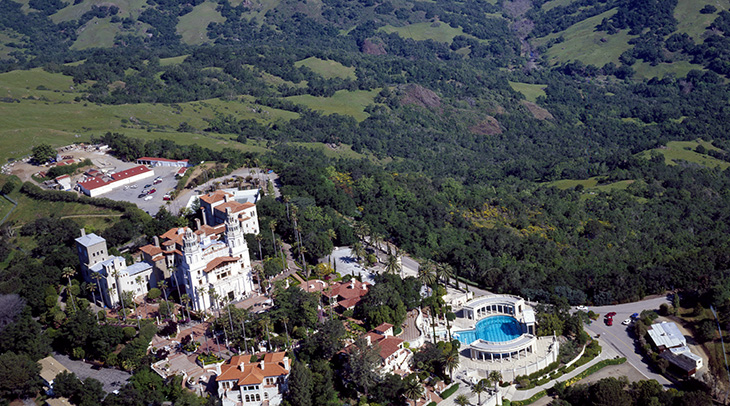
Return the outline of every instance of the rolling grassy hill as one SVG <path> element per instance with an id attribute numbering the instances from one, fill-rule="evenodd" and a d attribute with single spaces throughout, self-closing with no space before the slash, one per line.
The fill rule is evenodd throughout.
<path id="1" fill-rule="evenodd" d="M 681 161 L 713 168 L 717 167 L 724 170 L 730 167 L 730 162 L 723 161 L 706 154 L 702 154 L 694 151 L 700 144 L 708 150 L 721 150 L 714 146 L 709 142 L 702 140 L 696 141 L 671 141 L 667 143 L 666 147 L 653 149 L 649 151 L 643 151 L 640 155 L 646 158 L 650 157 L 652 152 L 660 154 L 664 156 L 666 165 L 678 165 Z"/>
<path id="2" fill-rule="evenodd" d="M 316 97 L 309 95 L 292 96 L 285 98 L 298 104 L 305 105 L 311 109 L 323 112 L 325 114 L 331 114 L 335 113 L 343 115 L 349 115 L 360 121 L 364 120 L 369 116 L 364 110 L 366 106 L 373 103 L 373 99 L 382 89 L 378 88 L 370 91 L 346 91 L 344 90 L 338 91 L 331 97 Z"/>
<path id="3" fill-rule="evenodd" d="M 310 57 L 295 63 L 295 67 L 305 66 L 326 79 L 338 78 L 345 79 L 355 79 L 355 67 L 347 67 L 338 62 L 330 60 L 324 60 L 314 57 Z"/>
<path id="4" fill-rule="evenodd" d="M 177 26 L 177 33 L 182 36 L 182 41 L 187 44 L 196 45 L 202 44 L 210 41 L 207 36 L 207 27 L 212 22 L 222 22 L 226 19 L 216 9 L 217 4 L 212 2 L 204 2 L 194 7 L 193 11 L 181 17 Z"/>

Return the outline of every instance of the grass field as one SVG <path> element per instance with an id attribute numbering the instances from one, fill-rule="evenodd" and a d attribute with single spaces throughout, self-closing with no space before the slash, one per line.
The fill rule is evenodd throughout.
<path id="1" fill-rule="evenodd" d="M 545 183 L 544 186 L 556 187 L 559 189 L 563 190 L 575 188 L 576 186 L 581 185 L 586 189 L 601 191 L 620 190 L 626 189 L 631 184 L 635 182 L 634 180 L 626 180 L 605 184 L 599 185 L 600 177 L 590 177 L 592 178 L 581 180 L 576 180 L 568 179 Z"/>
<path id="2" fill-rule="evenodd" d="M 342 90 L 338 91 L 331 97 L 316 97 L 309 95 L 290 96 L 285 99 L 304 105 L 314 110 L 320 111 L 326 114 L 331 114 L 335 113 L 343 115 L 350 115 L 360 122 L 370 116 L 363 110 L 366 106 L 373 103 L 373 99 L 382 89 L 378 88 L 370 91 L 351 91 Z"/>
<path id="3" fill-rule="evenodd" d="M 132 16 L 135 20 L 147 6 L 145 0 L 85 0 L 78 4 L 74 5 L 71 1 L 68 6 L 62 9 L 50 16 L 51 20 L 56 23 L 73 20 L 77 20 L 86 12 L 90 10 L 94 5 L 98 6 L 107 5 L 105 6 L 116 5 L 120 9 L 117 15 L 121 18 Z"/>
<path id="4" fill-rule="evenodd" d="M 114 44 L 114 38 L 121 30 L 118 24 L 114 24 L 110 22 L 111 18 L 107 17 L 102 19 L 94 18 L 82 27 L 79 30 L 78 36 L 71 48 L 76 50 L 80 50 L 95 47 L 100 47 L 111 48 Z"/>
<path id="5" fill-rule="evenodd" d="M 182 63 L 189 55 L 182 55 L 180 56 L 167 58 L 163 58 L 159 60 L 160 62 L 160 66 L 168 66 Z"/>
<path id="6" fill-rule="evenodd" d="M 457 28 L 453 28 L 448 24 L 441 22 L 435 28 L 431 22 L 420 23 L 412 24 L 401 27 L 396 27 L 389 25 L 380 28 L 379 30 L 388 33 L 395 33 L 404 38 L 408 38 L 420 41 L 431 39 L 438 42 L 451 43 L 454 37 L 461 35 L 465 35 L 461 27 Z"/>
<path id="7" fill-rule="evenodd" d="M 73 85 L 72 78 L 59 74 L 46 72 L 40 69 L 25 71 L 13 71 L 0 74 L 0 97 L 12 98 L 17 102 L 0 102 L 0 161 L 26 156 L 32 147 L 41 143 L 59 145 L 88 140 L 91 135 L 100 135 L 108 131 L 120 132 L 144 139 L 169 139 L 184 144 L 196 144 L 216 150 L 229 147 L 252 151 L 262 151 L 266 148 L 252 142 L 244 144 L 233 141 L 234 135 L 186 133 L 179 133 L 175 131 L 183 121 L 200 130 L 208 127 L 205 118 L 214 118 L 216 114 L 234 115 L 238 119 L 254 119 L 263 123 L 267 123 L 296 118 L 299 114 L 255 104 L 253 97 L 247 96 L 228 101 L 215 99 L 172 105 L 159 104 L 105 105 L 73 101 L 78 94 L 70 89 Z M 367 101 L 367 95 L 347 98 L 364 103 L 372 101 L 373 93 Z M 364 106 L 356 105 L 354 110 L 362 115 Z"/>
<path id="8" fill-rule="evenodd" d="M 570 4 L 576 0 L 552 0 L 545 2 L 541 7 L 542 10 L 547 11 L 559 6 L 566 6 Z"/>
<path id="9" fill-rule="evenodd" d="M 586 64 L 590 64 L 600 67 L 609 62 L 617 63 L 620 55 L 632 46 L 627 42 L 635 36 L 628 35 L 628 29 L 613 35 L 609 35 L 605 32 L 595 31 L 595 27 L 605 18 L 609 18 L 616 13 L 616 8 L 587 19 L 575 24 L 561 32 L 551 34 L 541 39 L 540 44 L 562 35 L 566 41 L 553 45 L 547 52 L 548 61 L 552 64 L 565 63 L 575 60 L 579 60 Z"/>
<path id="10" fill-rule="evenodd" d="M 717 16 L 717 12 L 714 14 L 702 14 L 698 12 L 707 4 L 714 5 L 719 11 L 728 9 L 727 2 L 716 0 L 679 0 L 674 12 L 674 15 L 678 22 L 677 27 L 677 32 L 684 32 L 691 36 L 696 43 L 700 43 L 702 35 L 706 29 Z"/>
<path id="11" fill-rule="evenodd" d="M 347 67 L 335 61 L 328 60 L 324 60 L 314 57 L 310 57 L 303 60 L 295 62 L 295 67 L 305 66 L 326 79 L 340 78 L 343 79 L 356 79 L 354 67 Z"/>
<path id="12" fill-rule="evenodd" d="M 696 141 L 672 141 L 668 142 L 666 148 L 659 148 L 640 153 L 641 156 L 649 158 L 652 150 L 664 155 L 666 165 L 677 165 L 680 161 L 684 161 L 701 165 L 708 167 L 717 167 L 724 170 L 730 167 L 730 163 L 725 161 L 720 160 L 708 155 L 698 153 L 694 151 L 697 146 L 701 144 L 708 150 L 719 150 L 709 142 L 701 140 Z"/>
<path id="13" fill-rule="evenodd" d="M 527 100 L 534 103 L 538 97 L 546 95 L 544 90 L 548 85 L 535 84 L 531 84 L 525 83 L 508 81 L 512 89 L 524 95 Z"/>
<path id="14" fill-rule="evenodd" d="M 375 159 L 366 155 L 358 153 L 352 150 L 351 146 L 346 144 L 341 144 L 336 150 L 331 148 L 323 143 L 312 143 L 294 142 L 293 145 L 301 146 L 310 148 L 314 150 L 322 151 L 325 156 L 333 158 L 338 158 L 359 159 L 364 158 Z"/>
<path id="15" fill-rule="evenodd" d="M 207 36 L 207 27 L 212 22 L 222 22 L 226 20 L 216 9 L 217 3 L 207 1 L 194 7 L 193 11 L 179 18 L 177 28 L 177 32 L 182 38 L 183 42 L 192 45 L 199 45 L 210 41 Z"/>
<path id="16" fill-rule="evenodd" d="M 637 61 L 632 67 L 636 72 L 635 77 L 648 78 L 657 77 L 662 78 L 671 74 L 677 77 L 685 77 L 689 71 L 694 69 L 701 70 L 706 70 L 700 65 L 693 64 L 687 61 L 679 61 L 671 63 L 661 63 L 656 66 L 651 66 L 649 63 Z"/>
<path id="17" fill-rule="evenodd" d="M 14 205 L 8 200 L 4 197 L 0 196 L 0 221 L 8 214 L 13 207 Z"/>

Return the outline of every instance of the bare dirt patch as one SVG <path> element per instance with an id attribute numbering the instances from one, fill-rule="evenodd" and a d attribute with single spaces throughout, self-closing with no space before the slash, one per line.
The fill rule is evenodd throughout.
<path id="1" fill-rule="evenodd" d="M 485 135 L 489 136 L 494 135 L 501 134 L 502 130 L 500 124 L 497 119 L 491 116 L 487 116 L 483 121 L 469 128 L 472 133 L 480 135 Z"/>
<path id="2" fill-rule="evenodd" d="M 402 89 L 401 104 L 412 104 L 431 109 L 436 109 L 440 107 L 440 99 L 436 93 L 428 89 L 416 84 L 409 84 Z"/>
<path id="3" fill-rule="evenodd" d="M 377 42 L 371 41 L 369 38 L 363 41 L 361 49 L 363 53 L 371 55 L 383 55 L 387 54 L 383 43 L 379 41 Z"/>
<path id="4" fill-rule="evenodd" d="M 534 103 L 527 101 L 523 100 L 521 103 L 525 106 L 536 119 L 543 120 L 547 119 L 554 120 L 553 115 L 547 110 L 541 107 Z"/>

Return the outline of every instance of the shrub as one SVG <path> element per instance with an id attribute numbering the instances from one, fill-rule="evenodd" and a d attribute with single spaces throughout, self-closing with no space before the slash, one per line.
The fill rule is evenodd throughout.
<path id="1" fill-rule="evenodd" d="M 521 401 L 512 401 L 509 403 L 513 406 L 524 406 L 533 403 L 539 399 L 545 396 L 546 396 L 546 391 L 542 390 L 534 395 L 528 399 Z"/>
<path id="2" fill-rule="evenodd" d="M 149 290 L 147 294 L 147 299 L 153 301 L 159 298 L 162 294 L 162 292 L 157 288 L 153 288 Z"/>
<path id="3" fill-rule="evenodd" d="M 129 326 L 123 328 L 122 331 L 125 338 L 125 340 L 129 340 L 132 338 L 136 335 L 136 329 L 133 327 Z"/>

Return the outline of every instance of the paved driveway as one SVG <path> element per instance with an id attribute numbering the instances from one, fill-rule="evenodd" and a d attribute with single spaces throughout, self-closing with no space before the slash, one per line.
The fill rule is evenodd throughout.
<path id="1" fill-rule="evenodd" d="M 119 201 L 126 201 L 134 203 L 141 209 L 153 216 L 158 212 L 161 206 L 165 206 L 167 202 L 163 200 L 163 196 L 168 192 L 174 190 L 177 183 L 174 175 L 180 167 L 154 167 L 153 170 L 156 176 L 134 183 L 127 188 L 123 187 L 117 188 L 100 196 Z M 139 193 L 155 188 L 155 193 L 151 195 L 153 199 L 147 200 L 138 197 Z M 156 185 L 151 184 L 157 176 L 162 177 L 162 182 Z M 143 188 L 148 184 L 152 185 L 150 188 Z"/>
<path id="2" fill-rule="evenodd" d="M 609 306 L 588 307 L 600 315 L 599 319 L 584 329 L 593 336 L 600 334 L 601 345 L 609 345 L 623 356 L 627 358 L 627 362 L 635 368 L 648 379 L 654 379 L 666 387 L 672 387 L 673 383 L 649 367 L 649 362 L 642 353 L 634 333 L 633 325 L 626 326 L 620 323 L 634 313 L 640 313 L 644 310 L 658 310 L 660 305 L 664 303 L 671 305 L 670 301 L 666 296 L 662 296 L 638 302 Z M 606 326 L 602 317 L 609 312 L 617 312 L 616 316 L 613 317 L 614 321 L 613 326 Z"/>
<path id="3" fill-rule="evenodd" d="M 121 388 L 131 376 L 130 373 L 115 369 L 109 368 L 103 368 L 95 369 L 89 364 L 82 361 L 72 360 L 67 356 L 60 354 L 53 354 L 54 358 L 71 372 L 75 373 L 80 380 L 88 378 L 93 378 L 98 380 L 102 383 L 104 391 L 110 393 Z"/>

